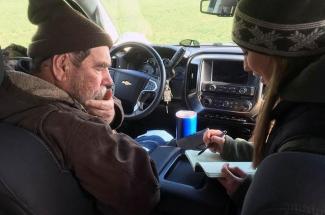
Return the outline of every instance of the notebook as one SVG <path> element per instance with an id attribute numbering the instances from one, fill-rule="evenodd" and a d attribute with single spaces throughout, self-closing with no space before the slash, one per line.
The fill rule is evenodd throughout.
<path id="1" fill-rule="evenodd" d="M 209 149 L 204 151 L 201 155 L 198 155 L 199 151 L 200 150 L 187 150 L 186 149 L 185 154 L 189 161 L 194 171 L 201 171 L 203 170 L 208 177 L 215 178 L 222 177 L 221 171 L 222 167 L 225 163 L 228 163 L 230 167 L 238 167 L 248 174 L 254 174 L 255 170 L 255 169 L 252 168 L 252 162 L 232 162 L 224 161 L 221 157 L 219 153 L 217 153 L 211 152 Z"/>

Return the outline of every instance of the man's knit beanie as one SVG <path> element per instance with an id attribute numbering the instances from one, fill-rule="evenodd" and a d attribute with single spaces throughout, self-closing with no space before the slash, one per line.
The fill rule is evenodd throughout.
<path id="1" fill-rule="evenodd" d="M 58 54 L 79 51 L 101 46 L 105 46 L 112 47 L 112 42 L 111 37 L 101 28 L 89 19 L 73 8 L 64 0 L 29 0 L 28 17 L 31 22 L 32 23 L 38 26 L 37 31 L 33 37 L 31 43 L 28 48 L 28 55 L 32 58 L 46 58 Z"/>
<path id="2" fill-rule="evenodd" d="M 325 52 L 325 1 L 321 0 L 240 0 L 235 12 L 232 36 L 233 41 L 241 47 L 264 54 L 288 57 L 295 57 L 317 55 Z"/>

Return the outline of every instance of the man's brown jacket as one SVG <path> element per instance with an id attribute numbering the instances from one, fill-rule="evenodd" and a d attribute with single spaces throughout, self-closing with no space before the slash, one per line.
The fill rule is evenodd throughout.
<path id="1" fill-rule="evenodd" d="M 120 103 L 116 103 L 116 116 L 111 126 L 103 120 L 98 117 L 88 114 L 82 105 L 69 96 L 66 92 L 43 80 L 27 74 L 13 71 L 9 71 L 0 89 L 0 120 L 22 127 L 32 132 L 40 137 L 52 150 L 61 164 L 62 168 L 71 170 L 79 180 L 82 187 L 94 197 L 101 204 L 118 214 L 148 214 L 159 200 L 159 186 L 155 166 L 144 149 L 128 136 L 114 131 L 114 126 L 119 126 L 123 118 L 123 113 Z"/>

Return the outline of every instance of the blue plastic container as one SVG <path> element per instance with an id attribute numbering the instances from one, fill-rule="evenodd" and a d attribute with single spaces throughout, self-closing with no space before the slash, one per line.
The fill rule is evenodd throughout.
<path id="1" fill-rule="evenodd" d="M 177 141 L 179 139 L 193 134 L 196 133 L 197 129 L 197 113 L 193 111 L 185 110 L 181 110 L 176 112 L 176 137 Z"/>

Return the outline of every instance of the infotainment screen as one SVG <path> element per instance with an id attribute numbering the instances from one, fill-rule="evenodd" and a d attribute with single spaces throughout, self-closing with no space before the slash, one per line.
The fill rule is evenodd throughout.
<path id="1" fill-rule="evenodd" d="M 219 82 L 223 82 L 227 83 L 244 85 L 247 84 L 249 75 L 248 73 L 244 71 L 242 61 L 226 60 L 222 59 L 224 60 L 213 60 L 212 69 L 212 81 Z"/>

